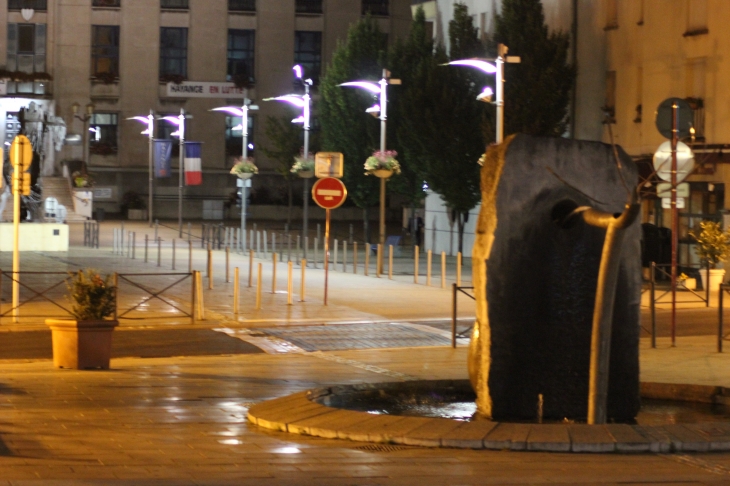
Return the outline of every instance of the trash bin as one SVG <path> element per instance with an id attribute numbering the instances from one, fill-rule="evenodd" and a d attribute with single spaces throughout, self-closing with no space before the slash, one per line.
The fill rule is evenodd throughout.
<path id="1" fill-rule="evenodd" d="M 94 211 L 94 219 L 98 222 L 104 222 L 105 212 L 104 208 L 96 208 Z"/>

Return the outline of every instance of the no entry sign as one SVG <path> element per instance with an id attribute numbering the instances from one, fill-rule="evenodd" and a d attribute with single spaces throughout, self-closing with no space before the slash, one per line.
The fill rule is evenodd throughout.
<path id="1" fill-rule="evenodd" d="M 312 196 L 316 204 L 325 209 L 334 209 L 342 205 L 346 199 L 347 193 L 345 185 L 338 179 L 330 177 L 317 180 L 312 188 Z"/>

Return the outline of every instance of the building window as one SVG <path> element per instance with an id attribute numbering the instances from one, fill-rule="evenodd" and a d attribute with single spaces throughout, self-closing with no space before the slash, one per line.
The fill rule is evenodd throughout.
<path id="1" fill-rule="evenodd" d="M 6 68 L 10 71 L 17 71 L 28 74 L 46 73 L 46 24 L 26 24 L 8 23 L 7 61 Z M 36 79 L 19 82 L 8 82 L 8 94 L 45 94 L 45 81 Z"/>
<path id="2" fill-rule="evenodd" d="M 33 9 L 37 11 L 47 11 L 47 0 L 8 0 L 8 10 L 13 11 L 18 11 L 22 9 Z"/>
<path id="3" fill-rule="evenodd" d="M 609 30 L 618 28 L 618 0 L 606 0 L 605 7 L 606 5 L 606 18 L 605 29 Z"/>
<path id="4" fill-rule="evenodd" d="M 322 6 L 322 0 L 296 0 L 295 7 L 296 13 L 300 14 L 319 14 L 323 13 Z"/>
<path id="5" fill-rule="evenodd" d="M 96 25 L 92 27 L 92 67 L 91 72 L 93 77 L 107 77 L 111 79 L 119 78 L 119 26 L 100 26 Z"/>
<path id="6" fill-rule="evenodd" d="M 304 68 L 304 76 L 317 81 L 320 75 L 321 69 L 321 53 L 322 33 L 310 31 L 295 31 L 295 42 L 294 63 L 300 65 Z"/>
<path id="7" fill-rule="evenodd" d="M 707 0 L 688 0 L 687 10 L 688 14 L 687 21 L 687 30 L 684 36 L 699 35 L 708 33 L 707 24 Z"/>
<path id="8" fill-rule="evenodd" d="M 242 126 L 242 117 L 230 116 L 226 116 L 225 140 L 226 156 L 237 157 L 241 157 L 243 152 L 241 124 Z M 255 152 L 254 149 L 254 117 L 248 116 L 248 156 L 253 157 Z"/>
<path id="9" fill-rule="evenodd" d="M 189 0 L 161 0 L 161 9 L 189 9 Z"/>
<path id="10" fill-rule="evenodd" d="M 121 0 L 93 0 L 92 2 L 92 6 L 95 7 L 120 7 Z"/>
<path id="11" fill-rule="evenodd" d="M 229 11 L 242 12 L 256 12 L 256 0 L 228 0 L 228 7 Z"/>
<path id="12" fill-rule="evenodd" d="M 389 16 L 389 0 L 362 0 L 362 14 L 364 15 L 368 14 L 376 16 Z"/>
<path id="13" fill-rule="evenodd" d="M 187 78 L 187 46 L 188 28 L 178 28 L 162 27 L 160 38 L 160 78 L 163 80 L 167 77 Z"/>
<path id="14" fill-rule="evenodd" d="M 118 115 L 115 113 L 93 113 L 89 121 L 90 139 L 89 150 L 91 154 L 102 155 L 112 155 L 117 153 L 118 144 L 117 143 L 117 137 Z"/>
<path id="15" fill-rule="evenodd" d="M 229 29 L 228 34 L 227 63 L 227 81 L 240 80 L 249 84 L 254 82 L 255 52 L 255 30 L 247 30 Z"/>

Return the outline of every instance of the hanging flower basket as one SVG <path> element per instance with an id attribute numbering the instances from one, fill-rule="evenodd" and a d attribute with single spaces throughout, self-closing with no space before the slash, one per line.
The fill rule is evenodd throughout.
<path id="1" fill-rule="evenodd" d="M 289 172 L 296 174 L 301 178 L 309 178 L 314 177 L 315 161 L 311 153 L 306 157 L 302 154 L 294 158 L 295 162 Z"/>
<path id="2" fill-rule="evenodd" d="M 250 179 L 253 175 L 258 173 L 258 169 L 254 163 L 252 159 L 243 160 L 239 160 L 232 168 L 230 172 L 231 174 L 235 175 L 241 179 Z"/>
<path id="3" fill-rule="evenodd" d="M 401 170 L 399 162 L 394 158 L 398 155 L 396 151 L 375 151 L 372 156 L 368 157 L 364 165 L 365 171 L 366 169 L 365 175 L 374 175 L 380 178 L 389 178 L 393 173 L 400 174 Z"/>

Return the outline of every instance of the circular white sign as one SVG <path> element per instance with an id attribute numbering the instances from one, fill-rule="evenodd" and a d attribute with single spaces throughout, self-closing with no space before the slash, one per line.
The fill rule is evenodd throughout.
<path id="1" fill-rule="evenodd" d="M 666 141 L 661 144 L 655 153 L 653 159 L 654 168 L 657 172 L 658 177 L 666 181 L 671 181 L 671 170 L 672 162 L 671 141 Z M 694 168 L 694 155 L 689 146 L 681 142 L 677 142 L 677 177 L 676 181 L 680 182 L 685 179 Z"/>

